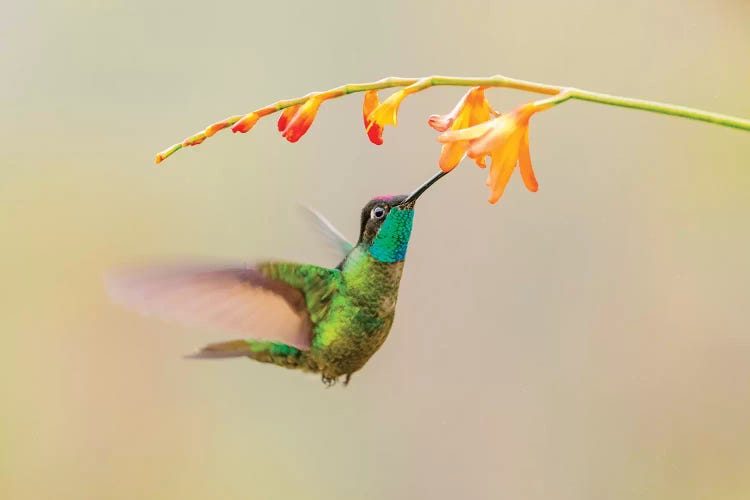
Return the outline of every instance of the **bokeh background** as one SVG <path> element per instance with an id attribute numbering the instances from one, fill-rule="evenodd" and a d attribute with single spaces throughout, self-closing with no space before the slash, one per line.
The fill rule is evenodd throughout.
<path id="1" fill-rule="evenodd" d="M 384 147 L 371 146 L 362 130 L 360 95 L 325 104 L 308 135 L 292 146 L 279 137 L 271 118 L 243 137 L 224 132 L 156 167 L 153 154 L 218 119 L 310 91 L 388 76 L 501 74 L 750 116 L 750 4 L 744 0 L 469 2 L 181 2 L 68 0 L 7 2 L 0 17 L 0 333 L 0 499 L 456 499 L 746 499 L 750 494 L 750 140 L 746 132 L 574 101 L 532 120 L 532 154 L 541 188 L 537 195 L 526 192 L 517 174 L 499 205 L 488 206 L 483 172 L 467 162 L 420 200 L 394 328 L 388 341 L 348 388 L 324 389 L 318 378 L 246 361 L 188 362 L 179 357 L 221 334 L 137 316 L 110 304 L 101 286 L 104 272 L 120 265 L 174 257 L 237 259 L 272 257 L 335 265 L 297 210 L 298 202 L 317 207 L 354 239 L 360 207 L 374 194 L 408 192 L 435 171 L 439 147 L 425 117 L 450 110 L 462 90 L 436 89 L 405 100 L 397 129 L 386 129 Z M 500 110 L 529 99 L 529 94 L 497 89 L 488 95 Z"/>

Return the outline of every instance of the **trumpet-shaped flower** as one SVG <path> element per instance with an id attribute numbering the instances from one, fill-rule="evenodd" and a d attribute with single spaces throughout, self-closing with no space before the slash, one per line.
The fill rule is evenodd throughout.
<path id="1" fill-rule="evenodd" d="M 368 133 L 373 127 L 377 126 L 382 129 L 387 125 L 396 126 L 399 107 L 404 98 L 408 95 L 404 88 L 392 94 L 370 112 L 367 118 L 368 124 Z"/>
<path id="2" fill-rule="evenodd" d="M 292 143 L 296 142 L 307 132 L 316 116 L 318 110 L 324 99 L 319 96 L 313 96 L 306 100 L 303 104 L 285 109 L 278 122 L 278 129 L 282 132 L 282 136 Z"/>
<path id="3" fill-rule="evenodd" d="M 382 137 L 383 127 L 380 125 L 367 120 L 370 115 L 380 104 L 376 90 L 371 90 L 366 92 L 365 91 L 363 105 L 363 117 L 365 129 L 369 139 L 373 144 L 382 145 L 383 141 Z"/>
<path id="4" fill-rule="evenodd" d="M 529 151 L 528 131 L 530 118 L 533 114 L 547 108 L 530 103 L 492 120 L 465 129 L 446 131 L 437 139 L 444 144 L 449 144 L 466 141 L 466 155 L 478 162 L 483 161 L 486 156 L 490 156 L 491 164 L 487 183 L 491 191 L 489 202 L 494 204 L 500 199 L 517 163 L 524 183 L 531 192 L 538 191 L 538 184 L 533 171 Z"/>
<path id="5" fill-rule="evenodd" d="M 491 107 L 484 94 L 484 87 L 474 87 L 467 92 L 450 113 L 443 115 L 431 115 L 428 120 L 429 125 L 440 132 L 465 129 L 488 121 L 490 116 L 499 116 Z M 443 171 L 448 172 L 457 166 L 466 152 L 469 142 L 465 140 L 458 140 L 444 143 L 439 160 L 439 166 Z M 482 157 L 477 162 L 480 167 L 484 167 L 484 161 Z"/>

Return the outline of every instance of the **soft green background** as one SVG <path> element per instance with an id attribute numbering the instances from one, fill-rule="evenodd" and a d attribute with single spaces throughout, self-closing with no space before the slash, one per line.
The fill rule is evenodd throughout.
<path id="1" fill-rule="evenodd" d="M 317 378 L 244 361 L 196 363 L 179 358 L 218 333 L 178 327 L 113 307 L 103 293 L 101 275 L 117 265 L 168 257 L 281 258 L 333 264 L 296 211 L 298 201 L 317 207 L 354 238 L 360 206 L 373 195 L 409 191 L 434 172 L 439 147 L 425 117 L 451 109 L 461 90 L 440 88 L 405 100 L 397 129 L 387 129 L 383 147 L 369 145 L 362 129 L 360 95 L 325 104 L 309 134 L 294 146 L 280 139 L 271 118 L 245 136 L 223 133 L 154 167 L 152 154 L 218 119 L 313 90 L 389 76 L 496 74 L 679 103 L 750 117 L 750 4 L 745 0 L 455 2 L 180 2 L 67 0 L 4 3 L 0 20 L 0 282 L 0 499 L 540 499 L 748 499 L 750 492 L 750 134 L 694 122 L 574 102 L 532 120 L 532 153 L 541 189 L 528 194 L 516 174 L 498 206 L 486 204 L 485 172 L 466 162 L 420 201 L 395 324 L 390 339 L 348 388 L 325 389 Z M 530 96 L 501 89 L 488 94 L 497 108 L 506 109 Z"/>

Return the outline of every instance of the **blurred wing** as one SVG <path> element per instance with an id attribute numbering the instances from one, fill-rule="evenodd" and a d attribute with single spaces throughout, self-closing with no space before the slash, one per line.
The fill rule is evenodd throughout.
<path id="1" fill-rule="evenodd" d="M 325 218 L 321 213 L 314 209 L 301 204 L 301 208 L 309 220 L 314 223 L 319 232 L 324 238 L 326 242 L 337 254 L 343 258 L 353 249 L 353 244 L 348 241 L 335 227 L 332 223 Z"/>
<path id="2" fill-rule="evenodd" d="M 108 280 L 108 289 L 113 299 L 140 312 L 193 325 L 218 327 L 253 339 L 284 343 L 303 350 L 309 350 L 312 336 L 312 323 L 306 307 L 305 298 L 301 290 L 279 279 L 271 279 L 256 267 L 215 269 L 183 266 L 177 267 L 146 268 L 115 273 Z"/>

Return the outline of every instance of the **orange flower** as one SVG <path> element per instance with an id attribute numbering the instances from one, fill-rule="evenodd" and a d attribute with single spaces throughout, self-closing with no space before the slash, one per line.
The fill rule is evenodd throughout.
<path id="1" fill-rule="evenodd" d="M 318 110 L 324 99 L 320 96 L 313 96 L 306 100 L 303 104 L 285 109 L 278 122 L 278 129 L 282 132 L 282 136 L 292 143 L 296 142 L 307 132 L 316 116 Z"/>
<path id="2" fill-rule="evenodd" d="M 235 133 L 239 132 L 242 133 L 246 133 L 256 124 L 260 117 L 257 113 L 251 112 L 241 118 L 232 128 L 232 132 Z M 208 136 L 213 135 L 214 131 L 209 135 L 207 128 L 206 135 Z"/>
<path id="3" fill-rule="evenodd" d="M 474 87 L 468 91 L 449 114 L 443 115 L 431 115 L 428 120 L 429 125 L 440 132 L 444 132 L 449 129 L 454 130 L 465 129 L 481 123 L 487 122 L 491 116 L 499 116 L 491 107 L 484 94 L 484 87 Z M 447 142 L 443 145 L 439 161 L 439 166 L 446 173 L 456 167 L 463 157 L 469 144 L 466 140 Z M 484 167 L 483 158 L 476 162 L 480 167 Z"/>
<path id="4" fill-rule="evenodd" d="M 466 155 L 480 163 L 488 155 L 492 160 L 487 183 L 491 190 L 489 202 L 494 203 L 499 200 L 517 164 L 520 168 L 522 178 L 527 189 L 535 193 L 538 189 L 538 184 L 533 171 L 530 158 L 528 133 L 529 119 L 533 114 L 547 108 L 531 102 L 492 120 L 464 129 L 445 132 L 439 136 L 438 140 L 446 145 L 463 141 L 467 141 Z"/>
<path id="5" fill-rule="evenodd" d="M 398 110 L 401 103 L 408 94 L 405 89 L 401 89 L 391 95 L 368 114 L 367 120 L 368 122 L 368 133 L 374 127 L 380 127 L 381 129 L 388 125 L 396 126 Z"/>
<path id="6" fill-rule="evenodd" d="M 383 126 L 370 122 L 368 119 L 373 110 L 377 108 L 380 104 L 376 90 L 372 90 L 365 92 L 363 104 L 363 116 L 365 128 L 370 141 L 374 144 L 379 145 L 383 144 L 382 134 L 383 130 Z"/>

